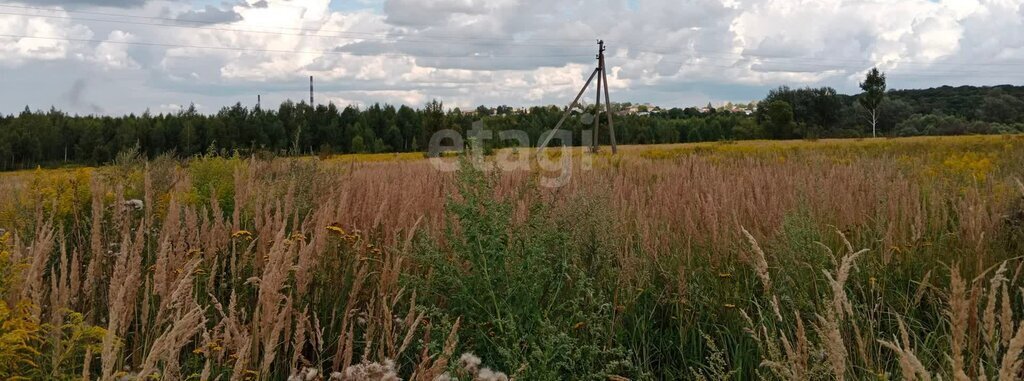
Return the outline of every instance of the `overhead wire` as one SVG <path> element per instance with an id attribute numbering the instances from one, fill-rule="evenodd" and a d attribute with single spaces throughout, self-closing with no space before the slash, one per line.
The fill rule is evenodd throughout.
<path id="1" fill-rule="evenodd" d="M 17 5 L 0 4 L 0 7 L 57 12 L 127 18 L 132 18 L 165 21 L 176 23 L 202 24 L 198 26 L 192 25 L 193 28 L 257 33 L 284 34 L 279 32 L 252 30 L 243 30 L 227 28 L 211 28 L 202 26 L 212 24 L 209 20 L 136 15 L 117 13 L 71 10 L 53 8 Z M 298 36 L 331 37 L 339 38 L 347 35 L 356 36 L 351 38 L 358 38 L 363 39 L 371 37 L 394 38 L 405 38 L 410 36 L 391 33 L 382 33 L 341 30 L 264 25 L 256 25 L 251 26 L 282 30 L 287 30 L 306 33 L 294 34 Z M 472 44 L 481 44 L 486 42 L 523 45 L 530 46 L 573 47 L 577 45 L 533 44 L 528 42 L 516 41 L 509 42 L 509 38 L 439 35 L 434 34 L 420 37 L 428 40 L 417 40 L 417 42 L 432 42 L 449 40 L 455 43 L 466 43 L 470 41 L 477 41 Z M 573 42 L 592 41 L 589 39 L 563 39 L 536 37 L 532 37 L 528 40 L 539 41 L 554 41 Z M 75 19 L 83 19 L 78 17 L 33 14 L 30 16 L 41 17 Z M 134 22 L 129 22 L 133 24 L 174 27 L 191 27 L 186 25 L 164 24 L 149 24 Z M 121 22 L 118 20 L 92 19 L 88 21 L 105 22 Z M 317 33 L 334 33 L 335 35 L 325 36 Z"/>
<path id="2" fill-rule="evenodd" d="M 693 54 L 699 54 L 701 59 L 709 59 L 708 56 L 734 60 L 747 59 L 781 59 L 795 61 L 808 61 L 813 64 L 824 63 L 868 64 L 875 65 L 879 62 L 871 60 L 815 57 L 799 57 L 784 55 L 750 52 L 746 51 L 740 52 L 719 50 L 693 49 Z M 946 66 L 994 66 L 1019 67 L 1024 66 L 1024 62 L 1016 63 L 970 62 L 927 62 L 899 61 L 898 64 L 903 65 Z M 673 50 L 669 48 L 642 44 L 622 44 L 618 46 L 632 51 L 667 56 L 683 53 L 683 50 Z"/>
<path id="3" fill-rule="evenodd" d="M 187 25 L 75 17 L 63 15 L 49 15 L 0 12 L 0 15 L 53 18 L 147 26 L 295 36 L 336 39 L 381 41 L 391 44 L 414 43 L 468 45 L 556 47 L 563 48 L 575 46 L 563 45 L 537 44 L 509 39 L 502 39 L 461 36 L 455 38 L 440 36 L 431 36 L 427 39 L 409 37 L 405 35 L 347 31 L 332 31 L 321 29 L 285 27 L 272 27 L 277 29 L 299 31 L 304 33 L 287 33 L 270 31 L 209 26 L 210 22 L 201 20 L 60 9 L 17 5 L 0 4 L 0 7 L 70 13 L 191 23 L 201 23 L 205 25 Z M 658 63 L 719 67 L 727 69 L 744 69 L 736 64 L 740 61 L 755 65 L 784 65 L 788 67 L 765 72 L 784 73 L 795 73 L 815 71 L 846 71 L 848 65 L 877 65 L 874 61 L 835 58 L 799 57 L 747 52 L 704 50 L 691 49 L 694 59 L 702 62 L 686 62 L 667 59 L 685 52 L 681 50 L 669 52 L 674 48 L 644 44 L 622 44 L 618 47 L 627 51 L 659 55 Z M 420 58 L 577 58 L 590 57 L 588 53 L 568 54 L 525 55 L 521 54 L 497 55 L 489 53 L 469 52 L 464 54 L 436 55 L 384 52 L 368 54 L 350 51 L 330 50 L 299 50 L 252 48 L 224 46 L 205 46 L 152 42 L 103 40 L 68 37 L 36 36 L 5 34 L 0 36 L 5 37 L 97 43 L 105 43 L 174 48 L 190 48 L 250 52 L 333 55 L 382 56 Z M 1010 74 L 994 73 L 987 69 L 983 71 L 963 70 L 952 70 L 965 67 L 996 67 L 1019 68 L 1023 63 L 964 62 L 922 62 L 902 61 L 895 64 L 905 67 L 922 66 L 930 69 L 947 67 L 941 70 L 929 70 L 928 74 L 943 76 L 960 74 L 1005 76 Z M 581 41 L 574 39 L 542 39 L 552 41 Z M 330 31 L 335 35 L 323 35 Z M 483 43 L 490 40 L 497 43 Z"/>
<path id="4" fill-rule="evenodd" d="M 332 55 L 363 55 L 352 52 L 331 50 L 297 50 L 254 48 L 223 46 L 208 46 L 184 44 L 159 43 L 136 41 L 120 41 L 66 37 L 36 36 L 12 34 L 0 34 L 1 37 L 46 40 L 76 42 L 101 43 L 147 46 L 175 48 L 186 48 L 220 50 L 248 52 L 301 54 Z M 381 52 L 372 54 L 372 56 L 380 56 L 436 58 L 500 58 L 504 59 L 525 58 L 548 58 L 589 57 L 589 55 L 571 54 L 527 55 L 518 54 L 514 55 L 483 55 L 479 53 L 473 53 L 469 55 L 430 55 Z"/>
<path id="5" fill-rule="evenodd" d="M 832 71 L 850 71 L 851 68 L 832 65 L 818 65 L 802 63 L 773 62 L 769 64 L 782 65 L 786 66 L 767 70 L 756 66 L 764 63 L 728 64 L 719 64 L 703 62 L 688 62 L 669 60 L 659 60 L 658 63 L 668 63 L 678 65 L 682 67 L 686 66 L 699 67 L 716 67 L 726 69 L 742 69 L 774 73 L 818 73 Z M 997 71 L 989 69 L 977 70 L 969 70 L 937 69 L 926 72 L 938 76 L 945 76 L 963 74 L 972 75 L 979 74 L 1004 77 L 1016 74 L 1016 72 L 1010 71 Z M 907 73 L 913 75 L 920 75 L 922 74 Z"/>

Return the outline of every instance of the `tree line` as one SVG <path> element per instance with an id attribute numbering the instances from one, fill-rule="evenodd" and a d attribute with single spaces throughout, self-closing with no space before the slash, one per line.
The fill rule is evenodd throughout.
<path id="1" fill-rule="evenodd" d="M 151 158 L 166 154 L 182 157 L 197 155 L 325 155 L 345 153 L 368 153 L 425 151 L 428 143 L 435 132 L 449 128 L 465 135 L 476 121 L 482 121 L 485 129 L 496 133 L 505 130 L 525 130 L 534 146 L 540 141 L 541 134 L 556 125 L 565 109 L 555 106 L 538 106 L 520 110 L 505 106 L 464 111 L 446 107 L 435 99 L 421 108 L 376 104 L 363 108 L 352 106 L 341 108 L 333 104 L 311 106 L 306 103 L 285 102 L 275 109 L 235 105 L 223 108 L 215 114 L 202 114 L 192 107 L 173 113 L 115 116 L 71 115 L 58 110 L 34 111 L 27 108 L 19 114 L 0 116 L 0 170 L 32 168 L 38 165 L 82 164 L 95 165 L 111 162 L 118 153 L 134 149 Z M 757 127 L 753 118 L 741 113 L 720 112 L 703 114 L 694 109 L 674 109 L 648 116 L 616 114 L 614 120 L 618 144 L 638 144 L 758 138 Z M 562 127 L 573 132 L 574 144 L 580 144 L 583 130 L 591 128 L 584 114 L 595 110 L 582 107 L 573 112 Z M 489 148 L 511 146 L 516 141 L 488 140 Z M 609 140 L 604 129 L 599 141 L 605 143 Z"/>
<path id="2" fill-rule="evenodd" d="M 0 170 L 31 168 L 40 165 L 84 164 L 95 165 L 110 162 L 119 152 L 134 149 L 150 158 L 166 154 L 183 157 L 200 154 L 219 155 L 327 155 L 331 154 L 424 151 L 433 133 L 448 128 L 465 134 L 479 120 L 487 131 L 520 130 L 528 133 L 531 144 L 537 144 L 542 133 L 556 125 L 566 108 L 555 106 L 539 106 L 521 109 L 504 106 L 463 111 L 434 100 L 420 108 L 375 104 L 364 108 L 285 102 L 275 109 L 237 105 L 223 108 L 214 114 L 201 114 L 193 106 L 175 113 L 114 116 L 72 115 L 53 109 L 45 112 L 26 109 L 19 114 L 0 116 Z M 645 144 L 758 139 L 806 139 L 840 137 L 976 134 L 1024 132 L 1024 87 L 1007 85 L 992 87 L 944 87 L 922 90 L 884 91 L 884 73 L 880 84 L 866 77 L 863 94 L 843 95 L 830 88 L 791 88 L 784 86 L 770 91 L 754 110 L 725 107 L 653 109 L 638 113 L 617 112 L 613 116 L 618 144 Z M 580 144 L 583 131 L 592 127 L 586 114 L 595 112 L 592 106 L 575 109 L 562 127 L 573 132 L 574 144 Z M 508 146 L 516 142 L 488 140 L 488 148 Z M 598 140 L 604 145 L 609 140 L 605 128 Z M 625 110 L 629 104 L 618 104 L 615 110 Z"/>
<path id="3" fill-rule="evenodd" d="M 859 137 L 872 136 L 872 129 L 882 136 L 950 135 L 1012 133 L 1024 132 L 1024 87 L 1003 85 L 991 87 L 943 87 L 920 90 L 899 90 L 885 92 L 881 101 L 876 103 L 873 111 L 861 101 L 866 98 L 863 94 L 856 96 L 837 94 L 829 87 L 794 89 L 785 86 L 771 90 L 765 99 L 760 102 L 756 117 L 765 137 L 774 139 Z"/>

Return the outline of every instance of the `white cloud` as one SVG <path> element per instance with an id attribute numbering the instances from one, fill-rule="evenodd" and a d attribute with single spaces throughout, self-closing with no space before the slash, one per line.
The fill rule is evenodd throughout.
<path id="1" fill-rule="evenodd" d="M 94 48 L 93 53 L 89 59 L 98 64 L 105 70 L 116 70 L 139 69 L 140 65 L 135 60 L 131 58 L 127 50 L 129 46 L 125 44 L 119 44 L 122 42 L 130 42 L 134 40 L 134 36 L 129 33 L 118 30 L 115 30 L 110 32 L 105 42 L 100 43 Z"/>
<path id="2" fill-rule="evenodd" d="M 750 100 L 762 96 L 765 88 L 780 85 L 831 85 L 852 92 L 865 69 L 878 64 L 895 84 L 922 86 L 1019 80 L 1019 67 L 1024 64 L 1024 0 L 650 0 L 630 5 L 627 0 L 581 2 L 574 0 L 390 0 L 358 10 L 333 11 L 329 0 L 279 0 L 223 2 L 218 8 L 207 1 L 131 0 L 141 7 L 122 11 L 143 16 L 174 19 L 208 18 L 210 24 L 180 23 L 174 27 L 91 22 L 75 11 L 89 6 L 66 0 L 72 11 L 51 13 L 59 18 L 0 15 L 0 35 L 48 36 L 53 40 L 0 37 L 0 63 L 13 73 L 33 71 L 36 62 L 45 62 L 83 77 L 92 72 L 139 73 L 120 80 L 90 83 L 90 94 L 105 94 L 103 107 L 110 112 L 138 111 L 152 105 L 187 104 L 195 99 L 216 108 L 262 92 L 264 100 L 305 99 L 306 77 L 315 76 L 323 99 L 354 103 L 397 102 L 418 106 L 434 97 L 464 108 L 486 103 L 519 105 L 566 103 L 593 69 L 594 37 L 607 39 L 611 85 L 616 100 L 649 100 L 690 101 L 702 96 L 716 101 L 737 94 Z M 49 79 L 55 89 L 68 89 L 67 77 Z M 100 42 L 64 41 L 68 38 L 92 40 L 94 35 L 106 37 Z M 120 87 L 139 88 L 130 99 Z M 167 44 L 175 47 L 132 45 L 149 43 Z"/>
<path id="3" fill-rule="evenodd" d="M 80 43 L 63 39 L 74 37 L 87 39 L 92 37 L 92 31 L 87 27 L 74 23 L 68 19 L 64 19 L 8 15 L 0 15 L 0 63 L 10 66 L 23 65 L 32 61 L 41 60 L 56 60 L 69 58 L 72 52 L 81 47 Z M 63 17 L 68 17 L 66 12 L 55 12 Z"/>

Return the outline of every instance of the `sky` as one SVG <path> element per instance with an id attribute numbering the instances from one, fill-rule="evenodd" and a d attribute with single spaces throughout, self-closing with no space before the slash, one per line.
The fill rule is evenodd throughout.
<path id="1" fill-rule="evenodd" d="M 473 108 L 480 104 L 522 106 L 569 103 L 595 66 L 596 39 L 606 40 L 608 79 L 612 100 L 675 107 L 758 100 L 772 87 L 832 86 L 842 93 L 856 93 L 866 71 L 875 65 L 888 74 L 889 88 L 925 88 L 946 85 L 1024 85 L 1024 0 L 189 0 L 0 0 L 0 114 L 53 107 L 76 114 L 110 114 L 174 112 L 192 103 L 205 114 L 236 103 L 253 106 L 260 94 L 264 106 L 308 99 L 309 76 L 314 76 L 315 102 L 363 106 L 379 102 L 419 107 L 436 98 L 449 107 Z M 583 100 L 593 102 L 592 91 Z"/>

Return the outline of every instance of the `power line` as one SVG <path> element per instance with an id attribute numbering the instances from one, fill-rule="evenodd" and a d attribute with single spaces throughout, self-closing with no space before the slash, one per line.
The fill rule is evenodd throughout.
<path id="1" fill-rule="evenodd" d="M 0 12 L 0 14 L 28 17 L 37 17 L 113 23 L 149 26 L 193 29 L 306 37 L 385 41 L 392 44 L 413 43 L 425 43 L 463 45 L 495 45 L 492 41 L 498 41 L 497 45 L 572 48 L 579 48 L 573 45 L 537 44 L 492 38 L 459 36 L 455 38 L 440 36 L 423 39 L 411 39 L 400 35 L 346 31 L 334 31 L 318 29 L 271 26 L 266 27 L 287 30 L 300 31 L 305 33 L 285 33 L 260 30 L 191 25 L 182 25 L 75 17 L 60 15 L 47 15 Z M 783 55 L 694 49 L 692 53 L 702 55 L 698 59 L 730 63 L 744 59 L 773 59 L 786 60 L 778 64 L 800 64 L 804 66 L 840 70 L 834 67 L 843 64 L 878 65 L 877 61 L 833 58 L 795 57 Z M 0 7 L 120 17 L 191 23 L 210 24 L 206 21 L 102 12 L 74 11 L 53 8 L 0 4 Z M 904 62 L 896 62 L 901 66 L 948 67 L 978 66 L 1007 67 L 1024 67 L 1024 63 L 918 62 Z M 676 48 L 643 44 L 619 44 L 629 50 L 669 57 L 684 51 L 670 51 Z M 575 39 L 534 38 L 533 40 L 562 41 L 583 41 Z M 332 31 L 335 35 L 318 34 Z M 354 35 L 360 37 L 349 37 L 345 35 Z"/>
<path id="2" fill-rule="evenodd" d="M 876 65 L 880 62 L 868 60 L 833 58 L 799 57 L 757 53 L 708 50 L 700 50 L 694 49 L 693 53 L 711 57 L 696 57 L 700 59 L 718 59 L 734 61 L 753 58 L 764 59 L 773 59 L 805 61 L 809 64 L 815 64 L 821 66 L 826 66 L 830 63 L 865 64 Z M 965 62 L 915 62 L 897 61 L 896 64 L 901 65 L 944 66 L 996 66 L 1017 67 L 1024 66 L 1024 62 L 1020 63 L 987 63 Z M 681 50 L 675 51 L 665 51 L 671 49 L 666 47 L 658 47 L 650 45 L 635 45 L 623 44 L 626 48 L 633 51 L 664 56 L 669 56 L 685 52 Z M 638 49 L 637 46 L 658 49 L 654 50 Z"/>
<path id="3" fill-rule="evenodd" d="M 211 24 L 209 21 L 151 16 L 134 15 L 119 13 L 98 12 L 67 10 L 55 8 L 0 4 L 0 7 L 57 12 L 117 17 L 167 21 L 178 23 L 188 23 L 206 25 Z M 292 34 L 299 36 L 334 37 L 340 37 L 347 35 L 391 38 L 402 37 L 393 34 L 366 32 L 332 30 L 263 25 L 254 25 L 252 26 L 283 30 L 287 30 L 308 33 Z M 420 36 L 429 39 L 416 42 L 433 42 L 429 40 L 449 40 L 457 42 L 480 41 L 474 44 L 481 44 L 487 42 L 502 42 L 506 44 L 513 44 L 527 46 L 576 47 L 574 45 L 531 44 L 524 42 L 509 42 L 510 38 L 475 37 L 444 35 Z M 27 16 L 86 20 L 100 22 L 120 22 L 134 24 L 172 27 L 191 27 L 183 25 L 165 24 L 150 24 L 134 22 L 124 22 L 119 20 L 85 19 L 77 17 L 48 15 L 3 13 L 4 14 Z M 192 28 L 235 31 L 242 32 L 278 34 L 284 33 L 266 31 L 224 28 L 215 28 L 199 26 L 191 26 Z M 554 41 L 573 42 L 592 41 L 589 39 L 532 38 L 529 40 L 540 41 Z M 324 32 L 338 34 L 333 36 L 326 36 L 315 34 Z M 365 39 L 367 37 L 352 37 Z"/>
<path id="4" fill-rule="evenodd" d="M 1 37 L 59 41 L 97 43 L 105 43 L 154 47 L 202 49 L 259 53 L 304 54 L 329 55 L 360 55 L 348 52 L 325 50 L 302 50 L 268 49 L 219 46 L 207 46 L 180 44 L 104 40 L 63 37 L 30 36 L 24 35 L 0 34 Z M 365 56 L 371 57 L 380 56 L 399 58 L 426 58 L 481 59 L 544 58 L 580 58 L 589 57 L 589 55 L 416 55 L 380 52 Z M 1014 75 L 1011 73 L 996 73 L 989 71 L 957 71 L 946 70 L 942 71 L 930 71 L 926 73 L 915 73 L 901 74 L 901 77 L 918 77 L 922 78 L 967 75 L 980 78 L 1006 78 Z M 670 63 L 682 66 L 715 67 L 726 69 L 748 70 L 752 69 L 731 65 L 717 65 L 706 63 L 699 63 L 665 60 L 661 60 L 657 63 Z M 799 73 L 800 66 L 791 68 L 765 71 L 767 73 Z M 846 70 L 843 68 L 826 67 L 830 70 L 841 71 Z"/>
<path id="5" fill-rule="evenodd" d="M 698 68 L 707 67 L 714 67 L 724 69 L 731 69 L 749 71 L 756 73 L 796 73 L 819 74 L 825 71 L 839 71 L 850 72 L 845 68 L 829 66 L 819 66 L 820 70 L 817 71 L 803 70 L 808 68 L 799 64 L 795 64 L 791 67 L 760 71 L 757 71 L 757 68 L 740 65 L 720 65 L 705 63 L 699 63 L 665 60 L 661 60 L 657 63 L 667 63 Z M 968 70 L 950 70 L 930 70 L 925 73 L 900 73 L 899 78 L 916 77 L 926 78 L 929 77 L 944 77 L 968 75 L 979 78 L 1009 78 L 1018 74 L 1015 72 L 994 72 L 990 70 L 966 71 Z"/>
<path id="6" fill-rule="evenodd" d="M 354 53 L 341 51 L 323 50 L 296 50 L 249 48 L 222 46 L 205 46 L 181 44 L 105 40 L 61 37 L 31 36 L 25 35 L 0 34 L 0 37 L 33 39 L 59 41 L 96 43 L 104 43 L 172 48 L 188 48 L 250 52 L 304 54 L 331 55 L 361 55 Z M 589 57 L 589 55 L 572 54 L 554 55 L 435 55 L 414 55 L 398 53 L 391 53 L 381 52 L 367 56 L 387 56 L 417 58 L 456 58 L 460 59 L 473 58 L 500 58 L 504 59 L 519 58 L 567 58 L 572 57 L 576 58 Z"/>
<path id="7" fill-rule="evenodd" d="M 17 38 L 57 41 L 100 43 L 172 48 L 186 48 L 265 53 L 333 55 L 359 55 L 347 52 L 324 50 L 300 50 L 266 49 L 218 46 L 207 46 L 180 44 L 122 41 L 90 39 L 0 34 L 0 37 Z M 470 58 L 479 59 L 546 58 L 578 58 L 591 57 L 587 55 L 416 55 L 382 52 L 367 56 L 380 56 L 400 58 L 442 58 L 465 59 Z M 922 78 L 967 75 L 980 78 L 1006 78 L 1013 75 L 1013 73 L 994 73 L 990 71 L 931 71 L 919 74 L 913 73 L 901 74 L 901 77 L 918 77 Z M 739 67 L 735 65 L 720 65 L 664 60 L 660 60 L 659 63 L 668 63 L 686 66 L 716 67 L 725 69 L 750 70 L 750 68 Z M 795 73 L 800 71 L 780 69 L 764 72 L 769 73 Z M 841 68 L 828 68 L 832 70 L 846 70 Z M 797 67 L 791 69 L 801 69 Z"/>
<path id="8" fill-rule="evenodd" d="M 56 15 L 22 14 L 22 13 L 0 12 L 0 15 L 5 15 L 59 19 L 94 22 L 148 26 L 166 27 L 229 32 L 251 33 L 286 36 L 312 37 L 330 39 L 362 40 L 385 41 L 391 43 L 422 43 L 478 46 L 483 45 L 495 46 L 495 43 L 478 41 L 474 42 L 436 41 L 419 39 L 397 38 L 384 38 L 360 36 L 356 37 L 349 37 L 341 35 L 329 35 L 302 33 L 287 33 L 247 29 L 189 25 L 160 24 L 131 21 L 88 18 Z M 536 44 L 512 42 L 505 42 L 497 45 L 566 48 L 579 48 L 578 46 L 543 44 Z"/>

